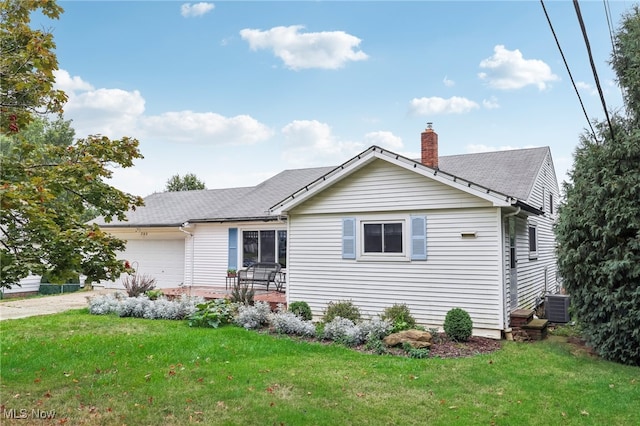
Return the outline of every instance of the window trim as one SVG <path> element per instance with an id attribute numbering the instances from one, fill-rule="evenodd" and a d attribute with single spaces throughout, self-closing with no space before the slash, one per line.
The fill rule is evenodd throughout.
<path id="1" fill-rule="evenodd" d="M 387 261 L 398 262 L 427 261 L 427 215 L 423 214 L 373 214 L 360 216 L 342 217 L 341 254 L 342 259 L 360 262 L 374 261 L 381 262 Z M 402 223 L 403 240 L 402 245 L 403 253 L 363 253 L 364 241 L 363 233 L 364 225 L 372 223 Z"/>
<path id="2" fill-rule="evenodd" d="M 527 231 L 528 239 L 528 245 L 529 259 L 534 260 L 538 258 L 538 246 L 539 242 L 538 233 L 538 225 L 535 223 L 528 223 Z M 536 250 L 532 250 L 532 229 L 533 231 L 533 248 Z"/>
<path id="3" fill-rule="evenodd" d="M 361 219 L 357 221 L 357 230 L 360 236 L 356 235 L 356 241 L 358 246 L 356 250 L 358 260 L 395 260 L 406 261 L 410 260 L 409 248 L 407 236 L 407 218 L 371 218 Z M 401 224 L 402 230 L 402 252 L 365 252 L 365 236 L 364 227 L 371 224 L 378 224 L 382 225 L 387 224 Z M 384 237 L 384 230 L 383 232 L 383 239 Z"/>
<path id="4" fill-rule="evenodd" d="M 269 227 L 265 228 L 259 227 L 261 228 L 238 228 L 238 266 L 242 268 L 246 268 L 244 256 L 245 255 L 244 248 L 244 232 L 258 232 L 258 262 L 262 262 L 262 249 L 261 232 L 266 231 L 274 231 L 274 248 L 275 262 L 279 264 L 280 242 L 279 235 L 281 231 L 287 233 L 285 248 L 285 263 L 287 259 L 288 243 L 288 229 Z M 281 264 L 283 269 L 286 269 L 286 265 Z"/>

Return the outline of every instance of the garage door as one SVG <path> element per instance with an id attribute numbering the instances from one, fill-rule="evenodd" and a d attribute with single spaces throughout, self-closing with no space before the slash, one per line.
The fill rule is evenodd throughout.
<path id="1" fill-rule="evenodd" d="M 184 277 L 185 242 L 181 239 L 174 239 L 170 240 L 129 240 L 125 251 L 120 258 L 127 259 L 140 275 L 145 274 L 156 279 L 156 288 L 172 288 L 177 287 L 183 283 Z M 115 285 L 117 288 L 122 288 L 120 280 Z M 106 284 L 110 287 L 114 286 L 114 283 L 109 283 L 112 285 Z"/>

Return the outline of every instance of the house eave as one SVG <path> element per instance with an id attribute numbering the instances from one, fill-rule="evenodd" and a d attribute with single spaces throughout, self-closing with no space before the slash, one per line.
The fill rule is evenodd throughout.
<path id="1" fill-rule="evenodd" d="M 409 170 L 412 170 L 424 176 L 428 176 L 435 180 L 491 202 L 497 207 L 507 207 L 518 201 L 515 197 L 500 192 L 438 169 L 429 167 L 414 160 L 376 146 L 372 146 L 366 150 L 339 166 L 272 206 L 269 210 L 272 214 L 278 215 L 287 214 L 289 210 L 303 202 L 317 192 L 359 169 L 375 159 L 381 159 Z"/>

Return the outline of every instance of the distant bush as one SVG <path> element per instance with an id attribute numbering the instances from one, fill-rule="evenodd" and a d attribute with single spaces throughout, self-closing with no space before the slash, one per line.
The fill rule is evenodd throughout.
<path id="1" fill-rule="evenodd" d="M 469 314 L 464 309 L 458 308 L 452 308 L 446 315 L 444 323 L 444 330 L 447 336 L 452 339 L 460 342 L 467 341 L 472 334 L 473 324 Z"/>
<path id="2" fill-rule="evenodd" d="M 381 316 L 382 319 L 390 322 L 393 326 L 393 332 L 397 332 L 414 328 L 416 324 L 415 318 L 411 314 L 409 308 L 406 304 L 394 304 L 393 306 L 386 308 Z"/>
<path id="3" fill-rule="evenodd" d="M 289 311 L 301 317 L 302 319 L 307 321 L 312 320 L 312 312 L 307 302 L 301 301 L 294 301 L 289 306 Z"/>
<path id="4" fill-rule="evenodd" d="M 329 302 L 326 309 L 322 320 L 326 323 L 333 321 L 336 317 L 340 317 L 344 319 L 348 319 L 355 323 L 359 321 L 361 316 L 360 312 L 358 307 L 354 305 L 351 301 L 341 301 L 337 302 Z"/>

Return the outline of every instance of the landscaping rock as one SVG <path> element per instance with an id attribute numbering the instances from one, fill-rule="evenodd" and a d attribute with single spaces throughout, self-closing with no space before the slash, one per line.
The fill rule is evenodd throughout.
<path id="1" fill-rule="evenodd" d="M 406 330 L 396 333 L 390 334 L 383 339 L 383 343 L 388 347 L 399 346 L 406 342 L 410 344 L 413 348 L 420 349 L 432 347 L 432 334 L 426 331 L 416 330 Z"/>

